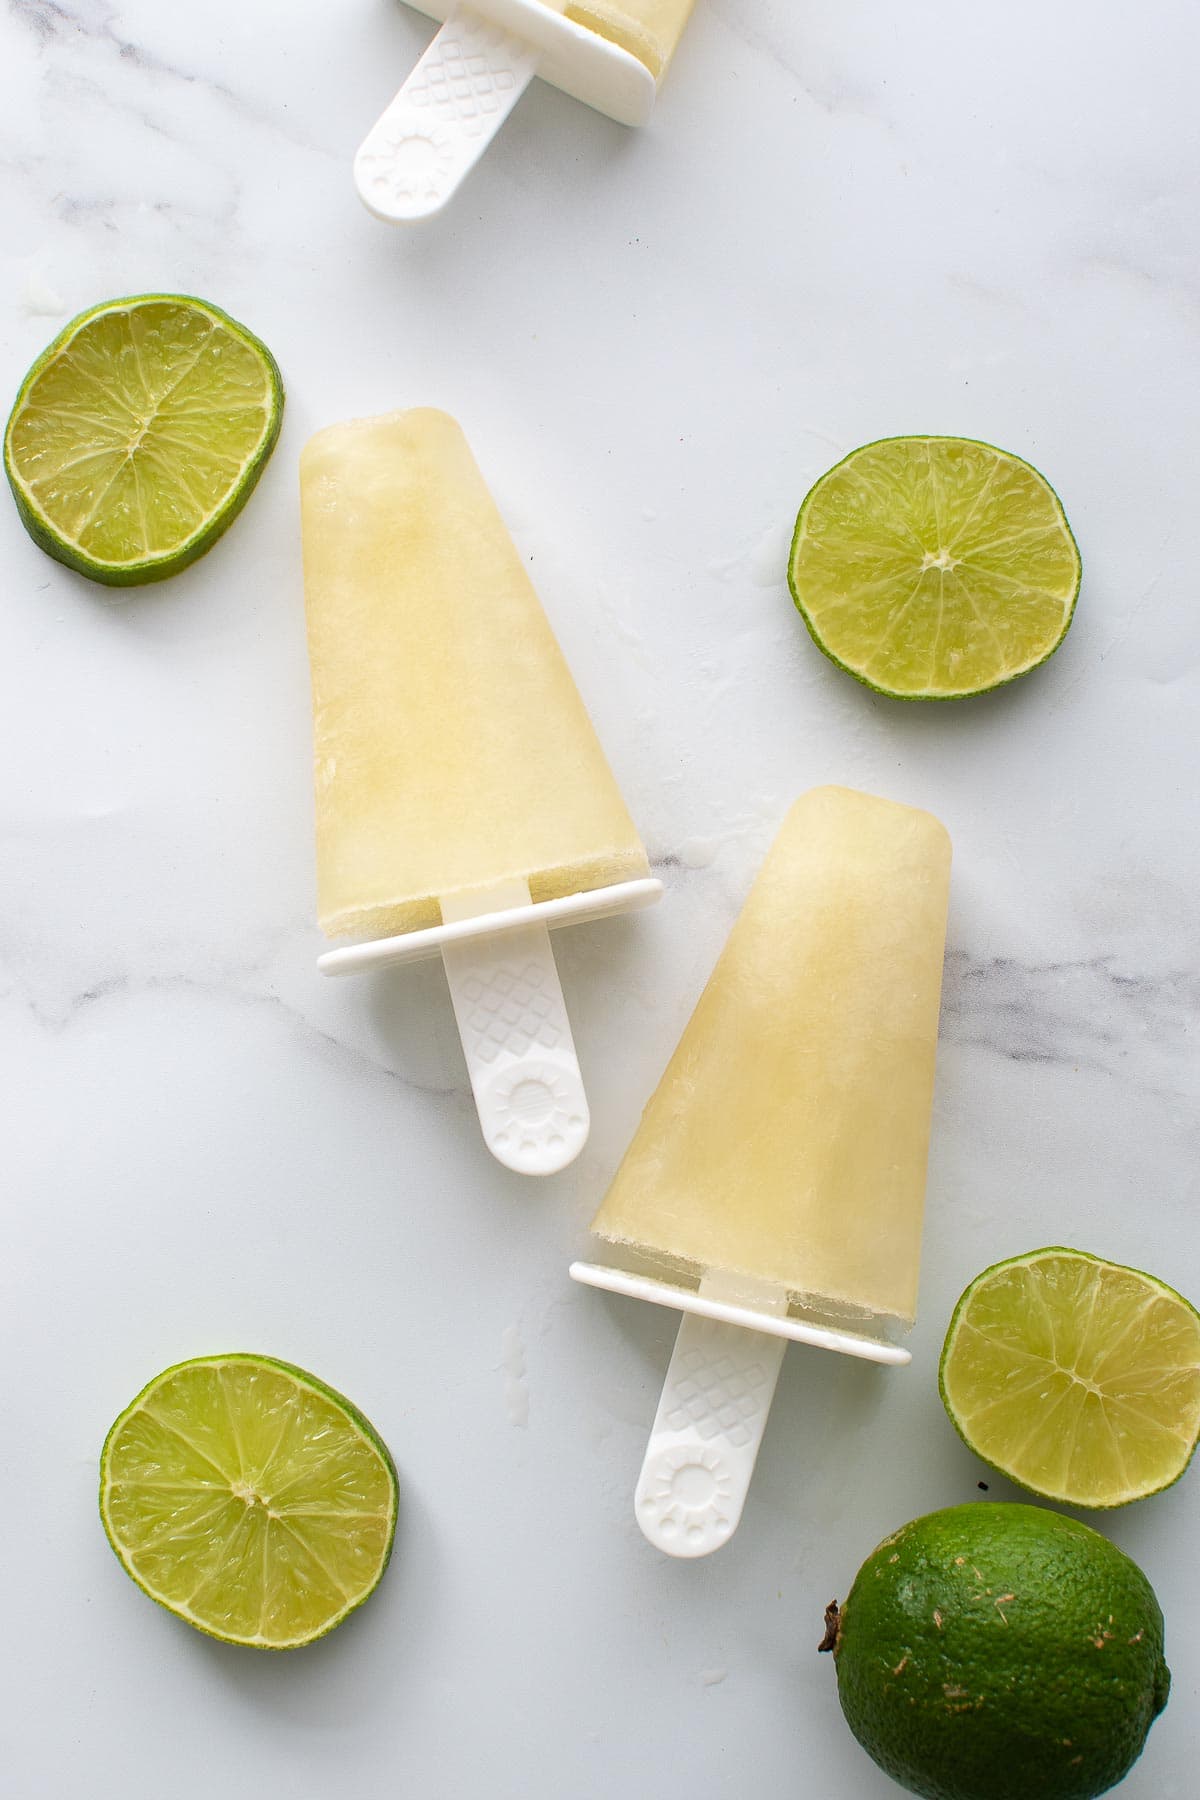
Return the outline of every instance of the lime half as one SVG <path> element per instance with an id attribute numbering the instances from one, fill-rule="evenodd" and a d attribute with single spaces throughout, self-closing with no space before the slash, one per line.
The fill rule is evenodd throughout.
<path id="1" fill-rule="evenodd" d="M 130 1577 L 153 1599 L 197 1629 L 228 1642 L 275 1650 L 297 1648 L 329 1632 L 374 1592 L 391 1554 L 397 1511 L 397 1478 L 388 1450 L 365 1418 L 345 1399 L 302 1370 L 265 1357 L 233 1354 L 189 1360 L 158 1375 L 115 1421 L 101 1457 L 100 1511 L 111 1544 Z"/>
<path id="2" fill-rule="evenodd" d="M 961 1297 L 952 1318 L 941 1357 L 940 1386 L 947 1413 L 969 1448 L 1016 1483 L 1045 1498 L 1083 1507 L 1114 1508 L 1168 1487 L 1182 1476 L 1200 1439 L 1200 1313 L 1172 1288 L 1142 1272 L 1071 1249 L 1048 1248 L 1000 1263 L 977 1277 Z"/>
<path id="3" fill-rule="evenodd" d="M 61 562 L 100 582 L 131 586 L 167 577 L 201 556 L 229 525 L 252 492 L 279 434 L 285 395 L 278 367 L 264 344 L 218 308 L 191 297 L 150 295 L 109 301 L 75 318 L 35 363 L 20 389 L 5 432 L 5 469 L 24 525 L 40 547 Z"/>
<path id="4" fill-rule="evenodd" d="M 949 700 L 978 694 L 1013 680 L 1047 660 L 1069 628 L 1081 579 L 1080 557 L 1060 502 L 1042 475 L 1021 459 L 985 444 L 960 438 L 904 437 L 882 440 L 856 450 L 817 482 L 800 507 L 788 574 L 793 598 L 815 642 L 836 664 L 876 691 L 904 699 Z"/>

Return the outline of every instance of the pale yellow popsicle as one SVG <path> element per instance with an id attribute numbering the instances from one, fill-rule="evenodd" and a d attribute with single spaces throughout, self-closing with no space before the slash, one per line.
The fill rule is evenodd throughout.
<path id="1" fill-rule="evenodd" d="M 798 1302 L 851 1319 L 870 1315 L 910 1322 L 915 1315 L 951 852 L 946 829 L 929 813 L 846 789 L 830 787 L 810 791 L 792 806 L 594 1222 L 593 1230 L 613 1242 L 633 1246 L 662 1272 L 691 1275 L 722 1271 L 785 1287 Z"/>
<path id="2" fill-rule="evenodd" d="M 307 625 L 313 695 L 319 917 L 326 934 L 389 935 L 439 923 L 441 899 L 524 879 L 538 901 L 648 875 L 647 859 L 550 625 L 458 424 L 442 412 L 422 409 L 333 426 L 311 439 L 301 457 L 302 528 Z"/>
<path id="3" fill-rule="evenodd" d="M 680 39 L 693 9 L 694 0 L 569 0 L 565 7 L 550 1 L 553 10 L 562 10 L 567 18 L 583 25 L 627 50 L 645 63 L 657 80 L 661 79 Z"/>

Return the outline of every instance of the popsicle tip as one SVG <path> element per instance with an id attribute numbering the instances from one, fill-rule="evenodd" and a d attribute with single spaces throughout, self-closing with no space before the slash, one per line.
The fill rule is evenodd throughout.
<path id="1" fill-rule="evenodd" d="M 488 1148 L 497 1161 L 515 1172 L 527 1175 L 551 1175 L 570 1165 L 582 1151 L 590 1132 L 590 1117 L 585 1103 L 577 1104 L 565 1115 L 550 1087 L 536 1077 L 527 1077 L 518 1084 L 516 1097 L 520 1105 L 529 1110 L 545 1110 L 544 1119 L 526 1121 L 518 1114 L 509 1114 L 498 1128 L 487 1135 Z"/>
<path id="2" fill-rule="evenodd" d="M 651 1449 L 644 1463 L 635 1498 L 636 1519 L 645 1538 L 657 1549 L 678 1559 L 695 1559 L 712 1553 L 730 1539 L 739 1521 L 745 1496 L 723 1456 L 710 1445 L 698 1443 Z"/>
<path id="3" fill-rule="evenodd" d="M 489 1151 L 501 1164 L 520 1174 L 543 1176 L 557 1173 L 575 1160 L 585 1145 L 590 1131 L 590 1111 L 575 1058 L 561 1053 L 557 1057 L 530 1055 L 506 1061 L 485 1076 L 477 1068 L 473 1084 L 479 1117 Z"/>
<path id="4" fill-rule="evenodd" d="M 360 146 L 354 164 L 355 185 L 365 205 L 377 218 L 389 223 L 411 223 L 429 218 L 444 208 L 486 149 L 536 73 L 539 53 L 524 40 L 494 21 L 467 9 L 453 12 L 401 89 Z"/>
<path id="5" fill-rule="evenodd" d="M 385 223 L 416 223 L 440 212 L 456 191 L 460 178 L 436 133 L 413 129 L 394 137 L 384 148 L 369 140 L 360 150 L 354 162 L 354 183 L 359 196 L 368 211 Z"/>

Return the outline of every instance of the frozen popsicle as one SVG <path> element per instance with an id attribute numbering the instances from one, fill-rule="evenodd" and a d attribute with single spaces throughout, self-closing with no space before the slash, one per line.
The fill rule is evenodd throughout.
<path id="1" fill-rule="evenodd" d="M 950 862 L 948 834 L 929 813 L 846 789 L 822 787 L 795 802 L 774 844 L 593 1224 L 595 1233 L 625 1251 L 633 1272 L 575 1265 L 576 1278 L 683 1308 L 685 1319 L 638 1496 L 639 1520 L 649 1536 L 677 1554 L 703 1554 L 725 1540 L 736 1524 L 787 1337 L 884 1362 L 909 1360 L 886 1333 L 915 1318 Z M 675 1479 L 695 1452 L 715 1482 L 717 1452 L 728 1453 L 721 1496 L 698 1476 Z M 706 1438 L 691 1403 L 680 1402 L 680 1385 L 712 1402 Z"/>
<path id="2" fill-rule="evenodd" d="M 572 1159 L 586 1138 L 587 1113 L 546 926 L 647 904 L 661 893 L 548 620 L 457 423 L 440 411 L 421 409 L 332 426 L 309 441 L 300 462 L 306 612 L 313 697 L 319 919 L 325 933 L 369 939 L 322 956 L 321 968 L 334 974 L 442 953 L 488 1145 L 509 1165 L 544 1173 Z"/>
<path id="3" fill-rule="evenodd" d="M 373 214 L 392 223 L 428 217 L 443 206 L 487 148 L 535 74 L 625 125 L 643 125 L 650 116 L 657 90 L 693 9 L 694 0 L 474 0 L 465 8 L 451 0 L 411 0 L 420 11 L 446 22 L 402 89 L 362 143 L 355 161 L 355 182 L 361 197 Z"/>
<path id="4" fill-rule="evenodd" d="M 641 0 L 641 4 L 624 3 L 620 0 L 581 0 L 577 2 L 565 6 L 565 16 L 624 48 L 645 63 L 657 81 L 661 80 L 692 12 L 694 0 Z"/>

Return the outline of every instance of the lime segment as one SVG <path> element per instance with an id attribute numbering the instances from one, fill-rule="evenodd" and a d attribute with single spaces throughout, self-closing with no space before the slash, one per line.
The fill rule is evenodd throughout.
<path id="1" fill-rule="evenodd" d="M 23 523 L 43 550 L 74 569 L 109 585 L 131 585 L 164 578 L 196 559 L 219 537 L 246 502 L 278 437 L 284 392 L 277 366 L 263 343 L 217 308 L 189 297 L 150 295 L 104 303 L 72 321 L 30 370 L 14 404 L 5 435 L 5 468 Z"/>
<path id="2" fill-rule="evenodd" d="M 304 1372 L 264 1357 L 229 1355 L 185 1362 L 160 1374 L 119 1417 L 108 1436 L 101 1461 L 101 1515 L 109 1540 L 128 1573 L 153 1599 L 195 1627 L 222 1640 L 269 1649 L 297 1648 L 328 1632 L 371 1594 L 387 1566 L 398 1508 L 396 1474 L 388 1452 L 368 1422 L 347 1401 Z"/>
<path id="3" fill-rule="evenodd" d="M 1081 577 L 1080 557 L 1059 500 L 1043 477 L 1025 461 L 991 446 L 959 438 L 911 437 L 882 440 L 855 451 L 816 483 L 800 508 L 788 572 L 792 595 L 817 646 L 850 674 L 880 692 L 907 699 L 960 699 L 1009 682 L 1045 661 L 1060 644 L 1070 624 Z"/>
<path id="4" fill-rule="evenodd" d="M 961 1437 L 981 1458 L 1035 1494 L 1072 1505 L 1102 1508 L 1120 1506 L 1169 1486 L 1183 1474 L 1200 1438 L 1200 1314 L 1176 1292 L 1147 1274 L 1070 1249 L 1045 1249 L 1000 1264 L 980 1275 L 963 1294 L 954 1312 L 942 1354 L 940 1380 L 944 1404 Z"/>

